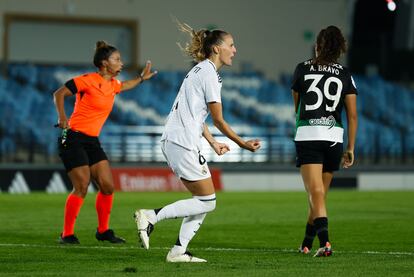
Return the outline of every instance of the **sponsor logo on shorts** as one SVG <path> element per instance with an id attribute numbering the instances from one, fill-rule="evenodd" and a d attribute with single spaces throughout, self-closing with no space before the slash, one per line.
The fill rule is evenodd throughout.
<path id="1" fill-rule="evenodd" d="M 330 129 L 335 126 L 336 122 L 335 118 L 331 115 L 328 117 L 322 117 L 318 119 L 309 119 L 309 124 L 313 126 L 326 126 L 330 127 L 327 129 Z"/>

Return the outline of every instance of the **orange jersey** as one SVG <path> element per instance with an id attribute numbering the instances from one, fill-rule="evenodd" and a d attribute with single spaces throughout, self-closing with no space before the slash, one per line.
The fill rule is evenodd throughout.
<path id="1" fill-rule="evenodd" d="M 114 78 L 109 81 L 104 79 L 102 76 L 97 73 L 91 73 L 76 77 L 65 83 L 65 86 L 74 94 L 76 94 L 76 98 L 74 110 L 69 120 L 69 125 L 72 130 L 81 132 L 87 135 L 95 137 L 99 136 L 101 129 L 112 109 L 116 94 L 120 93 L 122 83 L 118 80 Z"/>

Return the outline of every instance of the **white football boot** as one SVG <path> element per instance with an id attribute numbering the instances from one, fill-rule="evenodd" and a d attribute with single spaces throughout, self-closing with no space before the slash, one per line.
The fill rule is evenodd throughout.
<path id="1" fill-rule="evenodd" d="M 141 210 L 137 210 L 134 214 L 135 221 L 137 226 L 138 234 L 141 245 L 144 249 L 149 249 L 149 237 L 151 233 L 154 229 L 154 225 L 149 221 L 143 209 L 139 209 Z"/>
<path id="2" fill-rule="evenodd" d="M 188 251 L 183 254 L 173 254 L 171 249 L 167 255 L 166 260 L 167 262 L 178 263 L 182 262 L 187 263 L 198 263 L 207 262 L 207 260 L 195 257 L 189 252 Z"/>

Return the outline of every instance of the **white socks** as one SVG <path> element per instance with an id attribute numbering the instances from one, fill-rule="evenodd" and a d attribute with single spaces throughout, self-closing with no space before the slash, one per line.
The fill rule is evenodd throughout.
<path id="1" fill-rule="evenodd" d="M 180 230 L 178 239 L 176 245 L 172 248 L 172 252 L 176 255 L 183 254 L 186 250 L 189 243 L 200 227 L 207 213 L 213 211 L 216 205 L 216 198 L 215 194 L 204 196 L 194 196 L 190 199 L 180 200 L 161 208 L 156 214 L 155 210 L 146 210 L 145 213 L 152 224 L 154 224 L 161 220 L 175 218 L 184 217 Z"/>
<path id="2" fill-rule="evenodd" d="M 179 236 L 176 244 L 172 249 L 172 253 L 173 251 L 174 255 L 179 254 L 184 254 L 190 241 L 194 237 L 201 225 L 206 215 L 206 213 L 204 214 L 195 215 L 187 217 L 183 219 L 179 234 Z"/>
<path id="3" fill-rule="evenodd" d="M 191 240 L 195 235 L 201 226 L 205 217 L 206 217 L 206 214 L 201 214 L 199 215 L 190 216 L 185 218 L 184 218 L 180 229 L 179 238 L 179 244 L 186 249 L 188 245 Z"/>
<path id="4" fill-rule="evenodd" d="M 156 215 L 152 211 L 147 214 L 151 223 L 154 224 L 161 220 L 175 218 L 192 216 L 193 215 L 205 214 L 214 210 L 216 205 L 216 198 L 215 194 L 204 196 L 194 196 L 190 199 L 180 200 L 166 206 L 160 209 Z"/>

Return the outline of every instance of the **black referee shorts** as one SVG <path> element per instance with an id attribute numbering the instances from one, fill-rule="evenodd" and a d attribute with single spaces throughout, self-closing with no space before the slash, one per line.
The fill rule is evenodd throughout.
<path id="1" fill-rule="evenodd" d="M 74 168 L 86 165 L 90 166 L 100 161 L 108 159 L 100 144 L 98 137 L 92 137 L 84 134 L 80 132 L 73 131 L 69 129 L 67 131 L 63 130 L 62 135 L 58 139 L 58 145 L 59 155 L 62 161 L 67 172 Z"/>
<path id="2" fill-rule="evenodd" d="M 304 164 L 323 164 L 323 172 L 331 172 L 339 170 L 340 164 L 342 158 L 343 150 L 343 143 L 338 143 L 327 141 L 295 141 L 296 151 L 296 166 L 299 167 Z"/>

